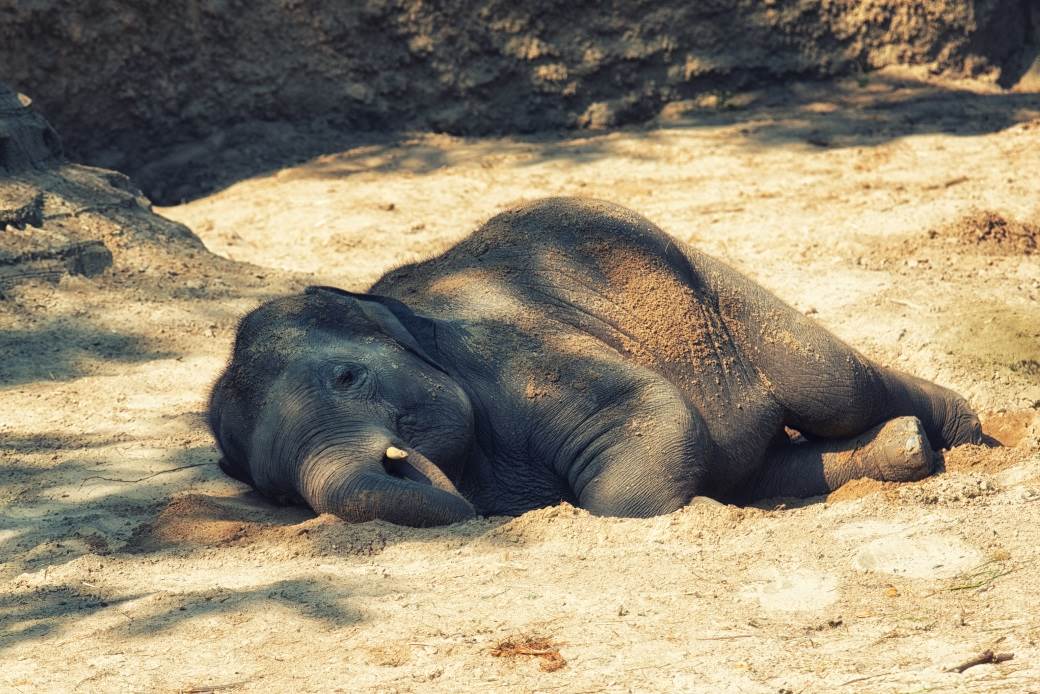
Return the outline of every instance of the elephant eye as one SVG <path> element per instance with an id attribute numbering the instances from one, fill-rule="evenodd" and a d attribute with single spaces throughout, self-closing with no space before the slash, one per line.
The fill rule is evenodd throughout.
<path id="1" fill-rule="evenodd" d="M 359 377 L 359 374 L 356 368 L 351 366 L 344 366 L 337 369 L 334 378 L 334 383 L 337 387 L 344 388 L 348 388 L 356 383 Z"/>

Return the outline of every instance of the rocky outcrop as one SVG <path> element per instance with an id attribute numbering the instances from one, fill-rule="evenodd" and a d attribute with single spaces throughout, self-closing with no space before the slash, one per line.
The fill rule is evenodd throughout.
<path id="1" fill-rule="evenodd" d="M 148 244 L 160 248 L 163 254 L 204 251 L 201 243 L 187 228 L 151 213 L 150 202 L 120 173 L 64 162 L 59 138 L 46 120 L 30 108 L 29 99 L 0 83 L 0 294 L 13 285 L 30 280 L 55 281 L 68 274 L 96 277 L 113 265 L 114 252 L 130 258 Z"/>

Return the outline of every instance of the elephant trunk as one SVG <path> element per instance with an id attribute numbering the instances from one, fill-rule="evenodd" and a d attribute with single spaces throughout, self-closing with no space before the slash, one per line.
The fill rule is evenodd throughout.
<path id="1" fill-rule="evenodd" d="M 413 449 L 400 449 L 388 446 L 373 449 L 365 462 L 358 461 L 354 455 L 346 455 L 341 446 L 331 446 L 317 451 L 305 457 L 300 467 L 298 486 L 301 496 L 317 513 L 332 513 L 350 522 L 361 522 L 378 519 L 401 525 L 417 527 L 445 525 L 475 518 L 475 512 L 471 504 L 462 497 L 451 482 L 436 465 Z M 391 458 L 386 455 L 387 449 L 393 449 Z"/>

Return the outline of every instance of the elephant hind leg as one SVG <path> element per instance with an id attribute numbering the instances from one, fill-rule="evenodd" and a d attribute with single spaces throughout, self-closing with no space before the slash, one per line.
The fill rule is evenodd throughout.
<path id="1" fill-rule="evenodd" d="M 949 389 L 874 363 L 822 327 L 751 280 L 718 261 L 687 248 L 685 252 L 691 268 L 691 287 L 716 301 L 722 320 L 738 349 L 763 377 L 771 393 L 783 410 L 785 424 L 809 436 L 832 439 L 854 437 L 884 421 L 901 416 L 919 417 L 934 449 L 947 448 L 966 443 L 982 443 L 982 434 L 978 419 L 965 399 Z"/>
<path id="2" fill-rule="evenodd" d="M 819 326 L 798 315 L 792 315 L 784 327 L 794 346 L 782 349 L 766 340 L 754 347 L 756 360 L 772 385 L 772 393 L 785 410 L 784 423 L 809 436 L 838 439 L 855 436 L 880 423 L 896 417 L 912 416 L 919 419 L 933 448 L 942 449 L 968 443 L 982 443 L 981 427 L 978 419 L 965 399 L 951 390 L 919 378 L 876 364 Z"/>
<path id="3" fill-rule="evenodd" d="M 764 377 L 774 398 L 784 409 L 784 423 L 810 436 L 838 439 L 855 436 L 888 419 L 903 416 L 919 417 L 934 449 L 947 448 L 967 443 L 983 443 L 980 423 L 967 402 L 952 390 L 874 363 L 822 327 L 757 284 L 718 261 L 686 249 L 693 276 L 707 283 L 706 295 L 715 296 L 724 323 L 737 342 L 738 348 Z M 693 287 L 698 291 L 706 291 L 695 281 Z"/>
<path id="4" fill-rule="evenodd" d="M 892 415 L 914 414 L 920 417 L 930 440 L 935 448 L 949 448 L 964 444 L 982 444 L 984 440 L 980 421 L 966 400 L 954 391 L 911 375 L 888 369 L 886 373 L 889 408 Z"/>
<path id="5" fill-rule="evenodd" d="M 889 420 L 859 435 L 851 438 L 794 443 L 782 440 L 771 447 L 761 473 L 746 494 L 748 501 L 774 497 L 791 497 L 804 498 L 826 494 L 854 479 L 867 478 L 883 481 L 900 482 L 919 480 L 933 473 L 934 456 L 920 420 L 912 415 Z"/>

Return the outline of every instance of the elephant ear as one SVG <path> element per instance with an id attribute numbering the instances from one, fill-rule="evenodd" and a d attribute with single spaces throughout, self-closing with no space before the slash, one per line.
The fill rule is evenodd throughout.
<path id="1" fill-rule="evenodd" d="M 446 371 L 435 357 L 439 356 L 436 340 L 437 325 L 435 320 L 416 314 L 405 304 L 395 299 L 377 295 L 355 293 L 329 286 L 310 286 L 305 289 L 305 295 L 331 295 L 350 302 L 359 309 L 368 321 L 378 327 L 380 331 L 435 368 L 443 372 Z"/>
<path id="2" fill-rule="evenodd" d="M 226 371 L 214 385 L 211 390 L 207 414 L 208 423 L 221 454 L 218 464 L 221 470 L 230 477 L 255 487 L 256 485 L 252 476 L 245 451 L 240 439 L 247 426 L 244 420 L 241 405 L 238 398 L 234 396 L 228 373 Z"/>

